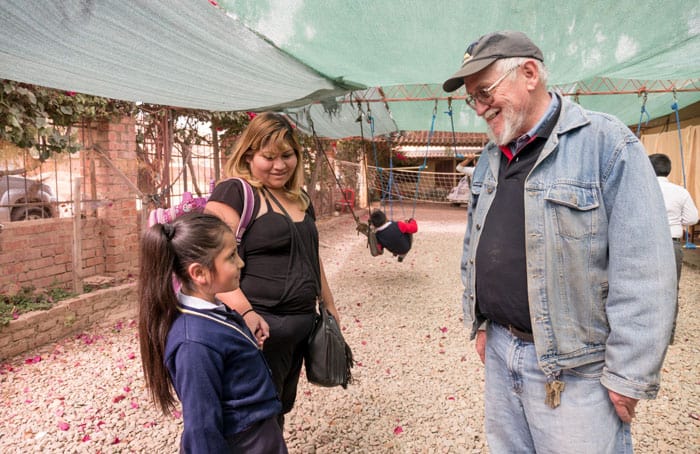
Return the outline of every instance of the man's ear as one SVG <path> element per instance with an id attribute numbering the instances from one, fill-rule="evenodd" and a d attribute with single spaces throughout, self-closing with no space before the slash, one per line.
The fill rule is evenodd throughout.
<path id="1" fill-rule="evenodd" d="M 521 65 L 522 73 L 525 77 L 528 89 L 532 89 L 536 88 L 539 83 L 540 79 L 539 69 L 533 60 L 527 60 Z"/>
<path id="2" fill-rule="evenodd" d="M 193 263 L 188 266 L 188 273 L 193 283 L 202 286 L 209 284 L 209 272 L 205 267 L 198 263 Z"/>

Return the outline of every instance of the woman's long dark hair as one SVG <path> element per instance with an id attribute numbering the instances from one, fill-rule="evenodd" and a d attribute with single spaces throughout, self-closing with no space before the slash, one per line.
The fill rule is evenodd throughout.
<path id="1" fill-rule="evenodd" d="M 173 285 L 173 276 L 177 277 L 184 290 L 192 289 L 192 281 L 188 273 L 188 267 L 195 262 L 215 272 L 214 261 L 216 257 L 224 247 L 223 238 L 226 233 L 232 234 L 231 228 L 219 218 L 210 214 L 193 213 L 178 217 L 172 224 L 156 224 L 145 232 L 141 241 L 138 293 L 139 302 L 138 323 L 140 350 L 146 385 L 153 400 L 166 415 L 171 413 L 177 403 L 177 399 L 173 392 L 171 379 L 165 364 L 165 350 L 167 335 L 178 313 L 177 306 L 177 298 Z"/>

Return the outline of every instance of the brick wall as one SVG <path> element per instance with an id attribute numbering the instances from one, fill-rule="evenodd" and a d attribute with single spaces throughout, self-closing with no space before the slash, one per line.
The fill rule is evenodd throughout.
<path id="1" fill-rule="evenodd" d="M 7 223 L 0 233 L 0 289 L 5 293 L 13 293 L 12 288 L 31 286 L 38 288 L 46 288 L 56 286 L 66 286 L 72 282 L 73 225 L 71 218 L 55 218 L 28 222 Z M 82 244 L 83 258 L 83 277 L 87 277 L 105 274 L 106 268 L 103 220 L 91 218 L 81 220 L 83 236 Z"/>
<path id="2" fill-rule="evenodd" d="M 100 275 L 106 275 L 120 280 L 137 273 L 138 265 L 138 246 L 141 213 L 137 209 L 137 193 L 132 188 L 137 184 L 137 168 L 134 119 L 126 118 L 120 121 L 99 123 L 88 135 L 92 142 L 84 145 L 88 150 L 94 143 L 104 155 L 94 151 L 85 151 L 86 169 L 91 169 L 92 174 L 83 175 L 83 192 L 100 200 L 112 201 L 97 207 L 95 218 L 92 212 L 81 219 L 82 279 Z M 54 218 L 27 222 L 8 222 L 0 232 L 0 293 L 13 293 L 13 289 L 25 286 L 40 288 L 59 286 L 70 289 L 73 281 L 73 218 Z"/>
<path id="3" fill-rule="evenodd" d="M 78 297 L 60 302 L 50 310 L 33 312 L 21 315 L 17 320 L 13 320 L 8 326 L 0 327 L 0 362 L 12 357 L 56 341 L 71 335 L 77 334 L 94 325 L 107 325 L 123 320 L 135 319 L 136 313 L 136 287 L 135 283 L 131 283 L 82 295 Z"/>

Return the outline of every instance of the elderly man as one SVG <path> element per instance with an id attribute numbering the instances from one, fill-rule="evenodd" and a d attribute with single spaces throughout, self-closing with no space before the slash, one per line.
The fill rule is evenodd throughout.
<path id="1" fill-rule="evenodd" d="M 669 340 L 677 298 L 673 250 L 661 192 L 643 146 L 625 125 L 610 115 L 588 111 L 547 89 L 543 52 L 523 33 L 506 31 L 488 34 L 469 45 L 459 70 L 442 85 L 447 93 L 465 85 L 467 104 L 487 122 L 490 139 L 475 169 L 462 258 L 463 300 L 465 319 L 476 341 L 476 350 L 485 366 L 485 427 L 491 452 L 606 453 L 632 452 L 630 425 L 639 398 L 655 398 L 659 388 L 659 375 Z"/>

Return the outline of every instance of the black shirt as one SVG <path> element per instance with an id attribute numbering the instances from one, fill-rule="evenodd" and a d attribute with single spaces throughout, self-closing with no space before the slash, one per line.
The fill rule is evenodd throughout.
<path id="1" fill-rule="evenodd" d="M 285 215 L 273 211 L 270 201 L 266 200 L 267 212 L 258 217 L 261 201 L 260 192 L 256 190 L 253 219 L 245 232 L 238 251 L 245 264 L 241 274 L 240 287 L 256 311 L 280 314 L 307 313 L 315 311 L 315 302 L 320 290 L 318 247 L 318 232 L 315 225 L 315 214 L 311 204 L 307 209 L 304 220 L 295 223 Z M 238 180 L 228 180 L 218 184 L 209 200 L 227 204 L 240 214 L 243 204 L 242 186 Z"/>
<path id="2" fill-rule="evenodd" d="M 509 161 L 508 157 L 503 153 L 501 155 L 496 194 L 485 220 L 475 257 L 477 311 L 486 318 L 504 326 L 511 325 L 522 331 L 532 333 L 532 327 L 530 318 L 527 282 L 524 198 L 524 182 L 538 158 L 558 119 L 561 106 L 543 126 L 539 134 Z"/>

